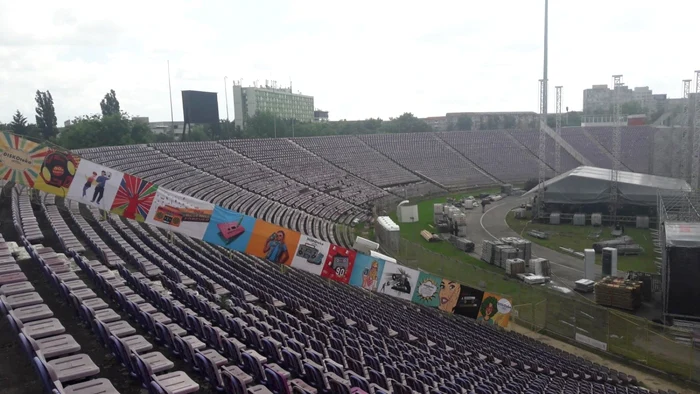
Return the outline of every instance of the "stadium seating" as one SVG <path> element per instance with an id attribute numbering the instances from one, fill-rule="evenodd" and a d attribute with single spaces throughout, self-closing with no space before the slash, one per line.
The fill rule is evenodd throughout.
<path id="1" fill-rule="evenodd" d="M 361 205 L 387 194 L 383 190 L 339 168 L 288 139 L 257 139 L 255 140 L 229 140 L 220 142 L 224 145 L 270 168 L 309 186 L 357 205 Z"/>
<path id="2" fill-rule="evenodd" d="M 523 182 L 533 177 L 538 171 L 538 160 L 530 151 L 508 135 L 506 131 L 493 130 L 485 133 L 480 131 L 468 132 L 453 132 L 437 133 L 436 135 L 458 151 L 479 167 L 496 178 L 505 182 Z"/>
<path id="3" fill-rule="evenodd" d="M 482 186 L 493 184 L 498 182 L 477 169 L 473 164 L 432 133 L 407 133 L 405 134 L 380 134 L 359 136 L 360 139 L 373 148 L 382 153 L 403 167 L 417 174 L 422 178 L 444 187 L 457 188 Z"/>
<path id="4" fill-rule="evenodd" d="M 39 228 L 40 237 L 31 243 L 25 234 L 34 232 L 42 221 L 33 216 L 30 197 L 15 189 L 11 195 L 15 229 L 31 258 L 30 264 L 40 267 L 45 276 L 28 283 L 26 276 L 3 283 L 0 309 L 14 325 L 17 339 L 28 353 L 45 388 L 58 392 L 83 393 L 89 385 L 104 393 L 115 393 L 114 382 L 98 376 L 107 368 L 119 368 L 135 387 L 149 388 L 154 393 L 176 392 L 187 393 L 201 389 L 229 393 L 429 393 L 648 393 L 633 377 L 590 362 L 518 334 L 476 322 L 457 315 L 446 318 L 441 312 L 377 293 L 372 295 L 353 287 L 330 284 L 318 276 L 294 269 L 281 271 L 278 266 L 258 258 L 201 242 L 179 234 L 169 236 L 161 229 L 108 214 L 104 221 L 102 211 L 47 197 L 40 206 L 47 225 Z M 43 304 L 46 300 L 31 294 L 36 280 L 50 283 L 59 295 L 61 306 L 70 308 L 117 363 L 106 366 L 79 352 L 81 343 L 62 331 L 63 323 L 52 317 L 54 308 Z M 39 244 L 57 238 L 59 251 Z M 98 257 L 92 261 L 84 256 L 89 252 Z M 0 251 L 8 245 L 0 238 Z M 54 338 L 55 346 L 43 338 Z"/>
<path id="5" fill-rule="evenodd" d="M 310 137 L 293 139 L 293 141 L 308 150 L 348 172 L 380 187 L 388 187 L 419 182 L 421 178 L 401 167 L 379 152 L 371 148 L 356 136 L 325 136 L 323 137 Z"/>
<path id="6" fill-rule="evenodd" d="M 533 154 L 536 158 L 539 150 L 539 133 L 532 130 L 512 130 L 507 131 Z M 547 176 L 551 176 L 554 172 L 555 166 L 555 141 L 550 137 L 546 135 L 546 152 Z M 560 159 L 562 173 L 563 172 L 570 170 L 581 165 L 578 161 L 571 156 L 565 149 L 560 149 Z"/>
<path id="7" fill-rule="evenodd" d="M 650 172 L 653 155 L 653 128 L 648 126 L 630 126 L 621 128 L 621 146 L 625 148 L 621 150 L 621 163 L 628 169 L 635 172 L 646 173 Z M 612 139 L 613 129 L 610 127 L 587 127 L 585 130 L 591 135 L 604 147 L 608 148 L 608 151 L 612 152 Z"/>

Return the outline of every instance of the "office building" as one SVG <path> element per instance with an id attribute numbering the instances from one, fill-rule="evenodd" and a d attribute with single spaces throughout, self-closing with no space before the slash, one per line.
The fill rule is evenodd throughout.
<path id="1" fill-rule="evenodd" d="M 611 115 L 614 102 L 614 90 L 605 85 L 593 85 L 592 88 L 583 90 L 583 112 L 587 115 Z M 636 87 L 632 89 L 627 86 L 618 87 L 620 96 L 620 105 L 632 102 L 637 102 L 647 111 L 651 111 L 654 107 L 659 95 L 654 95 L 652 91 L 649 87 Z"/>
<path id="2" fill-rule="evenodd" d="M 291 88 L 279 88 L 275 86 L 245 87 L 234 84 L 233 89 L 234 113 L 234 119 L 235 125 L 244 128 L 247 120 L 258 112 L 268 112 L 281 118 L 292 119 L 303 122 L 311 122 L 315 120 L 314 113 L 314 98 L 311 96 L 303 95 L 299 93 L 293 93 Z"/>

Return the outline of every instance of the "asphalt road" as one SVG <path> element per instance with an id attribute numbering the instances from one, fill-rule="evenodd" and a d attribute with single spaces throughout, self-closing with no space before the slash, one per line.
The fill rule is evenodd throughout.
<path id="1" fill-rule="evenodd" d="M 484 240 L 492 240 L 510 236 L 521 236 L 507 225 L 505 218 L 509 211 L 527 201 L 529 198 L 517 197 L 507 197 L 500 201 L 488 205 L 485 213 L 481 213 L 481 208 L 475 208 L 467 213 L 467 237 L 474 242 L 476 246 L 474 256 L 479 258 L 481 254 L 481 245 Z M 544 258 L 550 261 L 552 273 L 552 281 L 549 286 L 557 286 L 572 289 L 575 281 L 583 278 L 583 259 L 551 249 L 532 243 L 532 256 Z M 597 277 L 602 276 L 602 266 L 595 265 Z"/>

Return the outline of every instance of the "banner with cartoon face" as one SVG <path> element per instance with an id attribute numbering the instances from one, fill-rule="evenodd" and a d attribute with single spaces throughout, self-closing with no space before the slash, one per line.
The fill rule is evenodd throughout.
<path id="1" fill-rule="evenodd" d="M 497 325 L 504 327 L 508 326 L 512 310 L 512 302 L 511 300 L 496 294 L 485 292 L 479 310 L 477 321 L 481 321 L 488 324 Z"/>

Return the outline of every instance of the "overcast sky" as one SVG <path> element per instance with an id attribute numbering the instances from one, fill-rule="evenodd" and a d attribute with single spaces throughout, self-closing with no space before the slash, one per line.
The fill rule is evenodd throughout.
<path id="1" fill-rule="evenodd" d="M 294 90 L 314 96 L 316 108 L 330 111 L 331 119 L 387 118 L 408 111 L 422 117 L 461 111 L 536 111 L 538 107 L 538 79 L 542 78 L 544 0 L 456 1 L 333 1 L 133 0 L 110 1 L 0 0 L 0 122 L 9 122 L 16 108 L 33 120 L 35 90 L 51 90 L 60 124 L 79 115 L 99 112 L 99 101 L 109 89 L 114 89 L 124 111 L 155 120 L 170 120 L 167 65 L 170 60 L 175 120 L 182 120 L 180 90 L 218 91 L 221 118 L 225 118 L 224 77 L 243 80 L 244 85 L 272 80 L 287 86 L 291 78 Z M 700 65 L 700 54 L 693 48 L 699 27 L 691 19 L 700 12 L 700 2 L 688 0 L 651 1 L 647 0 L 551 0 L 549 51 L 550 111 L 554 111 L 554 85 L 564 85 L 563 107 L 582 108 L 582 90 L 593 84 L 610 83 L 612 74 L 623 74 L 625 83 L 632 86 L 649 86 L 656 92 L 678 97 L 682 94 L 682 79 L 691 78 Z M 230 115 L 233 120 L 233 103 L 229 88 Z"/>

